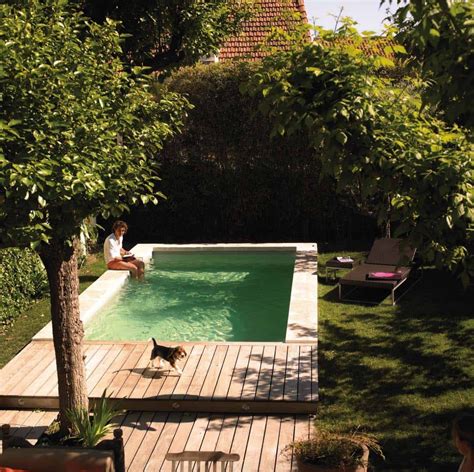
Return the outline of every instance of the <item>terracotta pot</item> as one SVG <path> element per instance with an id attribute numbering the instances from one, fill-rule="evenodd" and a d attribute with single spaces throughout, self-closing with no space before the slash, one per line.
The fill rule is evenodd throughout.
<path id="1" fill-rule="evenodd" d="M 363 452 L 362 456 L 362 460 L 365 465 L 362 465 L 350 468 L 334 468 L 318 465 L 306 463 L 302 461 L 299 457 L 296 458 L 298 471 L 301 472 L 367 472 L 368 466 L 369 450 L 366 446 L 362 446 Z"/>

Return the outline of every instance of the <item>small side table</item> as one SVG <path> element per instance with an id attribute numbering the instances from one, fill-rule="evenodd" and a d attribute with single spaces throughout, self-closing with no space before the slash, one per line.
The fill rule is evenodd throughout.
<path id="1" fill-rule="evenodd" d="M 349 262 L 341 262 L 339 261 L 335 258 L 333 258 L 328 261 L 325 266 L 326 274 L 325 272 L 325 276 L 326 282 L 328 279 L 328 275 L 332 275 L 333 278 L 336 279 L 337 273 L 338 270 L 343 269 L 352 269 L 354 266 L 355 261 Z"/>

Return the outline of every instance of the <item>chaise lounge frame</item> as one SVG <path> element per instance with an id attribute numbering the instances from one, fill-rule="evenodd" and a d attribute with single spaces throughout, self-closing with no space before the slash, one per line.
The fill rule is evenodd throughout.
<path id="1" fill-rule="evenodd" d="M 347 274 L 338 280 L 339 299 L 342 301 L 357 302 L 372 304 L 378 304 L 372 301 L 359 299 L 347 298 L 348 295 L 358 288 L 371 288 L 391 291 L 390 292 L 392 306 L 396 304 L 395 292 L 408 280 L 411 271 L 413 267 L 413 260 L 417 249 L 411 247 L 406 241 L 394 238 L 383 238 L 375 240 L 366 261 L 357 265 Z M 397 272 L 401 272 L 401 279 L 397 280 L 373 279 L 367 279 L 369 273 L 376 272 Z M 343 287 L 354 287 L 343 296 Z M 398 300 L 408 292 L 421 277 L 419 277 L 414 284 L 399 297 Z"/>

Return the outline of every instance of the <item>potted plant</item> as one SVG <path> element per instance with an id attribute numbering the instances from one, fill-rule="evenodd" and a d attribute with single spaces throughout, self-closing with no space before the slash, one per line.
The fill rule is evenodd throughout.
<path id="1" fill-rule="evenodd" d="M 76 441 L 83 447 L 87 447 L 91 448 L 96 446 L 104 437 L 112 431 L 113 427 L 112 420 L 119 412 L 113 408 L 109 397 L 106 396 L 106 390 L 104 390 L 102 396 L 93 406 L 90 412 L 82 408 L 68 410 L 67 415 L 73 427 L 74 432 L 70 439 Z"/>
<path id="2" fill-rule="evenodd" d="M 350 433 L 337 433 L 317 428 L 309 439 L 296 440 L 287 446 L 288 450 L 292 451 L 296 460 L 299 472 L 367 472 L 369 461 L 369 450 L 384 458 L 380 445 L 373 436 L 355 431 Z"/>

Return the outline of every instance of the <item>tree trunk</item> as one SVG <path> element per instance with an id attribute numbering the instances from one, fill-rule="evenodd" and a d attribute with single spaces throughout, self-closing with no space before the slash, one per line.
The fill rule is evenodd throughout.
<path id="1" fill-rule="evenodd" d="M 387 195 L 387 213 L 385 225 L 385 237 L 387 238 L 391 238 L 391 195 Z"/>
<path id="2" fill-rule="evenodd" d="M 83 325 L 79 315 L 77 252 L 78 242 L 76 239 L 71 247 L 62 241 L 53 241 L 47 245 L 43 245 L 39 253 L 47 272 L 50 289 L 52 326 L 58 378 L 59 408 L 59 419 L 62 432 L 66 433 L 71 426 L 65 414 L 68 409 L 77 408 L 88 408 L 88 401 L 83 354 L 83 340 L 84 334 Z"/>
<path id="3" fill-rule="evenodd" d="M 391 222 L 389 218 L 385 223 L 384 234 L 385 234 L 385 238 L 391 238 Z"/>

